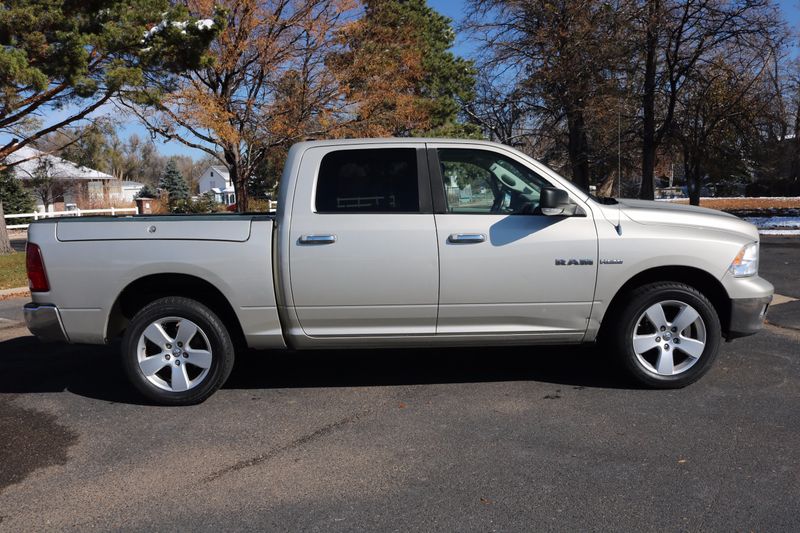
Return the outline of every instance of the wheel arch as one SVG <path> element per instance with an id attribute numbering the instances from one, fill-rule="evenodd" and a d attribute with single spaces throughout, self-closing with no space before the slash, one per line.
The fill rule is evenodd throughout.
<path id="1" fill-rule="evenodd" d="M 131 282 L 120 292 L 111 308 L 107 321 L 105 335 L 106 339 L 111 339 L 122 335 L 131 319 L 143 307 L 159 298 L 170 296 L 181 296 L 195 300 L 209 307 L 224 323 L 237 347 L 246 345 L 245 337 L 239 320 L 232 306 L 227 298 L 218 288 L 208 281 L 193 275 L 177 273 L 160 273 L 141 277 Z"/>
<path id="2" fill-rule="evenodd" d="M 644 270 L 636 274 L 620 287 L 607 307 L 602 318 L 598 336 L 603 337 L 610 323 L 610 317 L 616 316 L 624 304 L 627 295 L 632 291 L 637 288 L 650 283 L 669 281 L 683 283 L 694 288 L 706 296 L 712 304 L 718 315 L 724 337 L 729 332 L 730 326 L 731 303 L 727 292 L 721 282 L 711 274 L 699 268 L 684 266 L 660 266 Z"/>

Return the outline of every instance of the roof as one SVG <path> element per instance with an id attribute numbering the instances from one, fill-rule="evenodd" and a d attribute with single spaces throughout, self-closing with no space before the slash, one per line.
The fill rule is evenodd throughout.
<path id="1" fill-rule="evenodd" d="M 67 180 L 111 180 L 116 178 L 108 174 L 87 167 L 81 166 L 60 157 L 40 151 L 31 147 L 26 146 L 7 156 L 8 162 L 24 161 L 13 167 L 17 179 L 31 179 L 35 173 L 38 165 L 42 159 L 47 160 L 52 164 L 51 175 L 56 178 Z"/>
<path id="2" fill-rule="evenodd" d="M 121 186 L 124 188 L 143 188 L 144 184 L 140 182 L 134 181 L 126 180 L 121 182 Z"/>
<path id="3" fill-rule="evenodd" d="M 501 147 L 507 149 L 514 149 L 510 147 L 496 142 L 474 139 L 426 137 L 378 137 L 372 138 L 335 139 L 302 141 L 293 146 L 305 146 L 303 147 L 320 146 L 355 145 L 386 144 L 409 144 L 430 143 L 441 144 L 456 143 L 460 145 L 466 144 L 478 146 L 486 146 Z"/>
<path id="4" fill-rule="evenodd" d="M 211 170 L 215 171 L 219 174 L 223 176 L 228 177 L 229 175 L 229 171 L 226 167 L 219 165 L 212 165 L 205 171 Z"/>

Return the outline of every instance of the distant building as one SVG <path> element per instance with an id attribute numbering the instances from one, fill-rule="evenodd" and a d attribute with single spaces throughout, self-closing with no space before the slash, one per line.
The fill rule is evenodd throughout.
<path id="1" fill-rule="evenodd" d="M 235 191 L 231 182 L 229 172 L 224 166 L 216 165 L 212 165 L 205 170 L 198 179 L 198 188 L 200 194 L 212 193 L 216 201 L 228 205 L 236 204 L 236 198 Z"/>
<path id="2" fill-rule="evenodd" d="M 121 181 L 121 190 L 120 199 L 125 202 L 134 202 L 135 199 L 144 186 L 144 184 L 139 182 L 133 181 Z"/>
<path id="3" fill-rule="evenodd" d="M 114 198 L 122 197 L 122 182 L 110 175 L 93 169 L 81 166 L 57 156 L 45 153 L 31 147 L 26 146 L 9 155 L 7 159 L 11 163 L 23 161 L 13 167 L 14 176 L 29 187 L 42 160 L 47 161 L 49 167 L 48 172 L 53 181 L 47 191 L 48 198 L 42 198 L 38 191 L 33 191 L 38 211 L 55 211 L 64 210 L 67 204 L 84 207 L 80 204 L 105 203 Z"/>

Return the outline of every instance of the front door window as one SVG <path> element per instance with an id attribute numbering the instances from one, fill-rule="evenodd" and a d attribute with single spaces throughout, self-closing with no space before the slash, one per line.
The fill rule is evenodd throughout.
<path id="1" fill-rule="evenodd" d="M 457 214 L 540 214 L 538 208 L 541 188 L 549 184 L 532 170 L 500 154 L 485 150 L 444 148 L 438 150 L 438 154 L 445 188 L 448 213 Z"/>

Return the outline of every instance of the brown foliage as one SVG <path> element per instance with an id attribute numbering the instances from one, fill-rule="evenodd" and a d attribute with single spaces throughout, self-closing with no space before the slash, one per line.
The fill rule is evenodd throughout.
<path id="1" fill-rule="evenodd" d="M 178 140 L 188 146 L 202 150 L 215 157 L 228 168 L 237 194 L 237 208 L 246 211 L 248 204 L 246 183 L 263 166 L 271 150 L 284 147 L 303 138 L 328 133 L 335 122 L 332 118 L 341 99 L 336 80 L 325 65 L 325 57 L 335 46 L 334 38 L 354 6 L 353 0 L 226 0 L 220 3 L 227 13 L 227 27 L 210 47 L 216 62 L 207 68 L 187 72 L 180 77 L 179 87 L 150 100 L 150 110 L 133 107 L 151 130 L 165 137 Z M 197 16 L 211 17 L 218 2 L 191 0 L 188 7 Z"/>
<path id="2" fill-rule="evenodd" d="M 347 45 L 347 51 L 330 57 L 330 64 L 340 83 L 343 97 L 351 104 L 355 112 L 355 119 L 342 125 L 336 133 L 340 136 L 382 137 L 402 135 L 414 130 L 427 129 L 429 121 L 427 109 L 416 93 L 416 89 L 425 74 L 422 62 L 421 43 L 416 35 L 402 27 L 377 26 L 369 23 L 368 19 L 361 18 L 350 23 L 343 28 L 338 37 L 342 46 Z"/>

